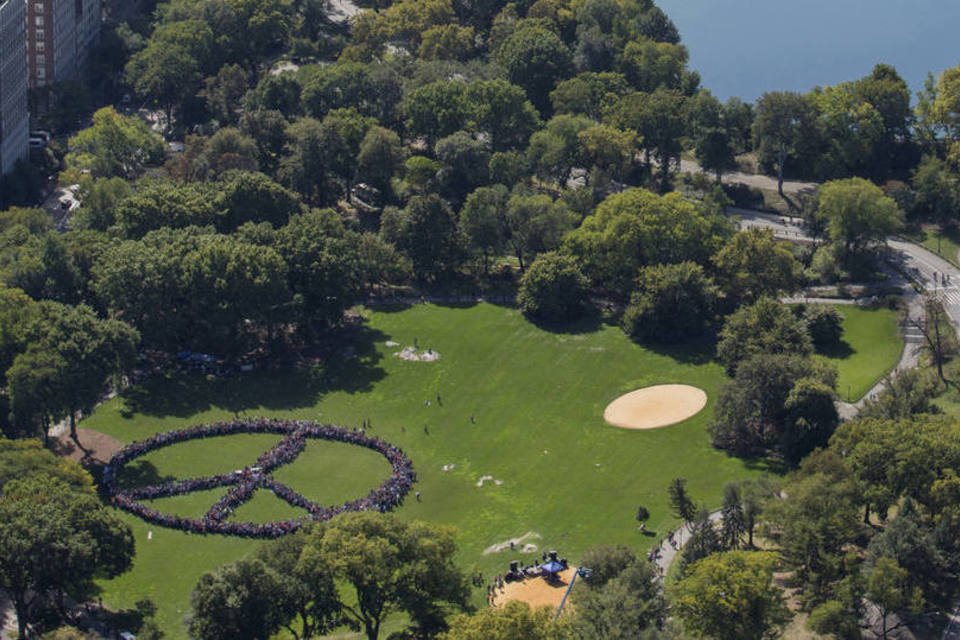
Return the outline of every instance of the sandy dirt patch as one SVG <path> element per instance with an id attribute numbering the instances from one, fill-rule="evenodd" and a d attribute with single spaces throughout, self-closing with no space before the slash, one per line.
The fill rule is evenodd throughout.
<path id="1" fill-rule="evenodd" d="M 123 447 L 123 443 L 107 435 L 93 430 L 80 428 L 77 432 L 82 449 L 77 447 L 76 443 L 69 437 L 69 432 L 61 435 L 56 439 L 55 446 L 56 453 L 80 462 L 84 458 L 105 464 Z"/>
<path id="2" fill-rule="evenodd" d="M 630 429 L 652 429 L 672 425 L 687 419 L 699 413 L 707 403 L 707 394 L 702 390 L 688 385 L 670 384 L 644 388 L 621 396 L 608 405 L 604 412 L 604 420 L 614 426 Z"/>
<path id="3" fill-rule="evenodd" d="M 498 607 L 502 606 L 511 601 L 518 600 L 526 603 L 532 608 L 549 606 L 554 609 L 558 608 L 577 568 L 571 567 L 558 574 L 558 581 L 548 581 L 542 577 L 525 579 L 521 582 L 513 582 L 505 584 L 503 589 L 498 589 L 494 597 L 493 604 Z"/>
<path id="4" fill-rule="evenodd" d="M 440 358 L 440 354 L 437 352 L 430 349 L 419 351 L 414 347 L 406 347 L 393 355 L 403 360 L 413 362 L 434 362 Z"/>
<path id="5" fill-rule="evenodd" d="M 503 483 L 503 481 L 499 479 L 495 479 L 493 475 L 483 475 L 476 484 L 477 487 L 483 487 L 487 482 L 491 482 L 500 487 Z"/>
<path id="6" fill-rule="evenodd" d="M 541 538 L 540 534 L 532 531 L 529 531 L 521 536 L 512 538 L 502 542 L 489 546 L 483 551 L 483 555 L 489 555 L 495 553 L 499 553 L 508 550 L 515 550 L 520 548 L 526 541 Z M 533 547 L 534 552 L 536 549 L 536 545 L 528 544 L 522 548 Z"/>

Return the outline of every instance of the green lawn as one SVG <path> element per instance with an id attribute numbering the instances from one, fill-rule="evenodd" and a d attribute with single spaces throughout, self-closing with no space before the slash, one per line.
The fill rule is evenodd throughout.
<path id="1" fill-rule="evenodd" d="M 960 235 L 956 230 L 946 231 L 942 230 L 937 227 L 926 227 L 915 232 L 907 234 L 907 238 L 916 243 L 920 244 L 932 252 L 938 255 L 955 266 L 960 266 Z"/>
<path id="2" fill-rule="evenodd" d="M 898 328 L 896 312 L 888 309 L 865 309 L 849 305 L 837 305 L 837 308 L 844 317 L 844 332 L 841 346 L 822 353 L 838 370 L 838 392 L 843 400 L 857 401 L 896 365 L 902 353 L 903 341 Z"/>
<path id="3" fill-rule="evenodd" d="M 724 374 L 708 353 L 690 349 L 663 354 L 631 344 L 616 326 L 588 326 L 577 332 L 548 332 L 527 322 L 513 309 L 484 304 L 466 308 L 427 306 L 373 313 L 355 352 L 348 351 L 314 372 L 260 374 L 234 380 L 210 381 L 198 377 L 159 381 L 104 405 L 82 425 L 130 442 L 160 431 L 240 415 L 289 416 L 354 425 L 370 418 L 375 433 L 404 448 L 415 464 L 424 501 L 408 500 L 399 515 L 456 525 L 463 569 L 481 569 L 487 577 L 504 571 L 511 554 L 483 555 L 484 548 L 530 531 L 541 536 L 533 542 L 575 560 L 584 549 L 600 543 L 626 543 L 643 552 L 675 523 L 667 507 L 666 487 L 671 477 L 684 476 L 696 500 L 717 508 L 725 482 L 758 473 L 761 466 L 728 457 L 710 446 L 706 430 Z M 259 542 L 218 536 L 202 537 L 162 529 L 123 514 L 135 531 L 138 552 L 132 571 L 102 585 L 104 601 L 112 607 L 130 607 L 139 598 L 150 595 L 159 605 L 158 620 L 171 638 L 184 638 L 182 619 L 189 609 L 189 593 L 203 572 L 252 552 Z M 340 444 L 313 442 L 295 463 L 276 472 L 279 480 L 324 503 L 337 503 L 362 495 L 386 476 L 390 469 L 377 454 Z M 690 383 L 706 390 L 711 401 L 703 412 L 678 426 L 646 432 L 622 431 L 602 423 L 605 405 L 624 392 L 656 383 Z M 151 453 L 124 481 L 133 483 L 227 471 L 249 464 L 271 444 L 274 436 L 234 436 L 196 441 Z M 264 492 L 233 515 L 251 520 L 288 516 L 290 508 Z M 222 494 L 221 490 L 156 501 L 175 513 L 201 514 Z M 439 351 L 437 362 L 407 362 L 393 356 L 402 347 L 386 347 L 387 340 Z M 639 534 L 633 516 L 639 503 L 650 508 L 649 537 Z M 484 474 L 503 482 L 476 486 Z M 852 345 L 859 350 L 861 338 L 851 335 Z M 859 314 L 847 320 L 859 328 Z"/>

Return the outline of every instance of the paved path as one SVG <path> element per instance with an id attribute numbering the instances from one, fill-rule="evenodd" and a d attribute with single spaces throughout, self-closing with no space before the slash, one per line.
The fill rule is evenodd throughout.
<path id="1" fill-rule="evenodd" d="M 669 543 L 669 537 L 664 539 L 657 548 L 656 563 L 659 569 L 660 575 L 664 577 L 668 574 L 669 569 L 679 552 L 689 541 L 691 535 L 684 526 L 672 531 L 673 539 L 677 546 L 675 547 Z M 717 510 L 709 514 L 709 520 L 713 523 L 717 523 L 721 521 L 721 511 Z"/>
<path id="2" fill-rule="evenodd" d="M 750 174 L 736 171 L 722 174 L 722 183 L 727 184 L 743 184 L 754 188 L 777 191 L 777 178 L 759 174 Z M 785 180 L 783 184 L 783 192 L 789 194 L 795 194 L 814 191 L 819 185 L 813 182 Z M 714 177 L 713 172 L 705 172 L 696 161 L 681 159 L 680 164 L 680 171 L 684 173 L 704 173 Z"/>

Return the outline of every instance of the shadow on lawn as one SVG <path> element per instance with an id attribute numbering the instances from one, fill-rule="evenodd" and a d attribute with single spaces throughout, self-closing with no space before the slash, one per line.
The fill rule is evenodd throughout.
<path id="1" fill-rule="evenodd" d="M 692 365 L 706 365 L 714 360 L 716 343 L 713 337 L 704 337 L 696 340 L 680 344 L 643 344 L 642 346 L 659 355 L 668 357 L 681 364 Z"/>
<path id="2" fill-rule="evenodd" d="M 831 345 L 822 346 L 817 349 L 817 353 L 828 358 L 841 359 L 845 359 L 855 354 L 855 350 L 845 340 L 841 340 L 839 343 Z"/>
<path id="3" fill-rule="evenodd" d="M 605 322 L 605 319 L 599 311 L 593 311 L 583 317 L 569 322 L 552 322 L 529 318 L 528 320 L 539 328 L 550 333 L 562 335 L 579 335 L 593 333 L 601 329 Z"/>
<path id="4" fill-rule="evenodd" d="M 118 486 L 123 489 L 128 489 L 161 484 L 178 479 L 173 476 L 167 475 L 161 475 L 155 465 L 147 460 L 139 458 L 124 465 L 117 479 Z"/>
<path id="5" fill-rule="evenodd" d="M 248 411 L 261 410 L 281 411 L 315 406 L 324 394 L 336 391 L 355 393 L 368 391 L 387 374 L 378 364 L 382 358 L 375 345 L 388 338 L 382 332 L 363 326 L 345 336 L 320 365 L 277 372 L 264 371 L 232 378 L 217 378 L 194 374 L 175 374 L 155 377 L 124 391 L 121 397 L 124 403 L 122 414 L 127 419 L 139 414 L 155 417 L 187 417 L 216 408 L 228 411 L 236 416 Z"/>

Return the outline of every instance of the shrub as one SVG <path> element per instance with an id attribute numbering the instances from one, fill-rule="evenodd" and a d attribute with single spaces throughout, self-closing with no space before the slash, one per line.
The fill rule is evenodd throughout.
<path id="1" fill-rule="evenodd" d="M 717 289 L 700 266 L 691 262 L 678 264 L 646 267 L 640 269 L 636 289 L 624 314 L 622 321 L 622 329 L 635 340 L 665 343 L 676 343 L 702 334 L 712 321 L 717 299 Z"/>
<path id="2" fill-rule="evenodd" d="M 545 322 L 556 323 L 570 322 L 583 316 L 588 308 L 588 282 L 573 257 L 552 252 L 548 252 L 539 256 L 522 278 L 517 296 L 517 303 L 520 309 L 527 317 Z"/>

